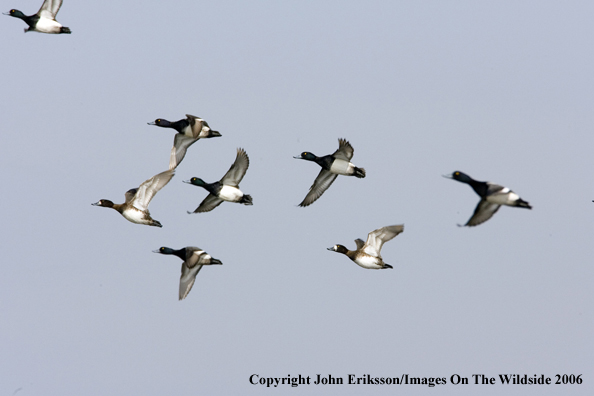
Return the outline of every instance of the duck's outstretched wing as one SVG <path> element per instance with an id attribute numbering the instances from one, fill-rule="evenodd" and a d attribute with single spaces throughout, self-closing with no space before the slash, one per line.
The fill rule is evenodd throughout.
<path id="1" fill-rule="evenodd" d="M 474 212 L 472 216 L 464 226 L 475 226 L 483 223 L 491 218 L 497 211 L 501 205 L 496 204 L 487 202 L 485 199 L 481 199 L 477 205 Z"/>
<path id="2" fill-rule="evenodd" d="M 354 153 L 354 149 L 351 145 L 346 139 L 341 138 L 337 141 L 339 141 L 339 148 L 331 155 L 335 158 L 343 160 L 350 162 L 352 158 Z"/>
<path id="3" fill-rule="evenodd" d="M 196 276 L 203 266 L 201 265 L 196 265 L 190 268 L 185 261 L 182 265 L 179 289 L 179 300 L 185 299 L 191 290 L 195 282 Z"/>
<path id="4" fill-rule="evenodd" d="M 199 139 L 196 137 L 190 137 L 179 133 L 175 133 L 174 142 L 171 151 L 169 167 L 170 170 L 175 169 L 182 161 L 186 154 L 187 149 Z"/>
<path id="5" fill-rule="evenodd" d="M 384 243 L 392 239 L 404 230 L 404 225 L 393 225 L 380 228 L 369 233 L 363 251 L 368 254 L 375 257 L 381 257 L 380 252 Z"/>
<path id="6" fill-rule="evenodd" d="M 299 206 L 305 207 L 311 204 L 317 200 L 331 185 L 334 182 L 338 175 L 329 171 L 322 169 L 316 178 L 310 189 L 308 193 Z"/>
<path id="7" fill-rule="evenodd" d="M 50 19 L 55 20 L 55 17 L 59 10 L 62 4 L 62 0 L 45 0 L 41 7 L 37 13 L 38 16 L 41 17 Z"/>
<path id="8" fill-rule="evenodd" d="M 138 188 L 133 200 L 133 206 L 142 211 L 148 209 L 148 206 L 154 195 L 168 183 L 174 175 L 175 171 L 173 170 L 167 170 L 156 175 L 142 183 Z"/>
<path id="9" fill-rule="evenodd" d="M 227 172 L 220 181 L 222 184 L 237 187 L 243 178 L 249 166 L 249 158 L 247 154 L 244 149 L 238 147 L 237 151 L 237 155 L 235 161 Z"/>
<path id="10" fill-rule="evenodd" d="M 200 213 L 207 212 L 211 211 L 218 206 L 224 201 L 212 194 L 209 194 L 200 204 L 193 212 L 188 212 L 189 214 L 194 213 Z"/>

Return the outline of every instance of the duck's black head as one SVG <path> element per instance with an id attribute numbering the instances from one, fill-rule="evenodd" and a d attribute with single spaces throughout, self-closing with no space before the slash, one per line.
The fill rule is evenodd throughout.
<path id="1" fill-rule="evenodd" d="M 114 204 L 112 201 L 104 199 L 102 199 L 97 202 L 92 204 L 93 206 L 110 207 L 110 208 L 114 206 Z"/>
<path id="2" fill-rule="evenodd" d="M 26 18 L 28 16 L 24 15 L 21 11 L 15 9 L 11 9 L 8 13 L 4 13 L 4 15 L 8 15 L 14 17 L 16 17 L 22 19 Z"/>
<path id="3" fill-rule="evenodd" d="M 168 254 L 173 254 L 174 252 L 174 250 L 168 247 L 161 247 L 157 250 L 152 251 L 155 253 Z"/>
<path id="4" fill-rule="evenodd" d="M 446 175 L 443 177 L 449 178 L 465 183 L 470 183 L 473 179 L 466 174 L 460 171 L 455 171 L 450 175 Z"/>
<path id="5" fill-rule="evenodd" d="M 162 127 L 171 127 L 171 122 L 167 120 L 159 118 L 153 122 L 149 122 L 148 125 L 154 125 Z"/>
<path id="6" fill-rule="evenodd" d="M 186 181 L 184 181 L 185 183 L 192 184 L 198 186 L 204 187 L 207 183 L 205 182 L 201 179 L 196 177 L 192 177 L 190 180 Z"/>
<path id="7" fill-rule="evenodd" d="M 312 161 L 316 161 L 314 160 L 318 157 L 313 154 L 314 153 L 307 152 L 303 152 L 298 156 L 293 157 L 296 159 L 302 159 Z"/>

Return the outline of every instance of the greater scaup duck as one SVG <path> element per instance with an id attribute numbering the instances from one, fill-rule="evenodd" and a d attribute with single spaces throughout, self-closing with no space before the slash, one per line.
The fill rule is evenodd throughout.
<path id="1" fill-rule="evenodd" d="M 189 246 L 178 250 L 175 250 L 168 247 L 162 247 L 159 249 L 152 252 L 177 256 L 183 260 L 181 271 L 181 275 L 179 289 L 179 300 L 186 298 L 195 282 L 196 276 L 201 269 L 203 265 L 219 265 L 223 264 L 221 261 L 212 257 L 202 249 L 193 246 Z"/>
<path id="2" fill-rule="evenodd" d="M 29 27 L 25 28 L 25 32 L 34 31 L 42 33 L 57 34 L 63 33 L 70 34 L 71 30 L 67 27 L 63 26 L 54 19 L 62 4 L 62 0 L 45 0 L 38 12 L 36 14 L 29 16 L 24 15 L 21 11 L 15 9 L 11 9 L 10 12 L 3 14 L 22 19 Z"/>
<path id="3" fill-rule="evenodd" d="M 183 159 L 188 148 L 198 140 L 202 138 L 209 138 L 222 136 L 219 132 L 211 129 L 206 121 L 201 118 L 192 115 L 186 114 L 186 118 L 173 122 L 160 118 L 147 124 L 174 129 L 179 133 L 175 135 L 173 148 L 171 152 L 169 169 L 175 169 Z"/>
<path id="4" fill-rule="evenodd" d="M 249 159 L 246 152 L 242 148 L 238 148 L 235 161 L 228 171 L 220 181 L 212 183 L 205 183 L 202 179 L 194 177 L 189 180 L 183 182 L 202 187 L 211 193 L 205 198 L 194 212 L 187 212 L 190 213 L 210 212 L 224 201 L 240 203 L 246 205 L 252 205 L 252 197 L 240 191 L 239 184 L 248 169 L 249 163 Z"/>
<path id="5" fill-rule="evenodd" d="M 366 243 L 359 239 L 354 240 L 358 248 L 353 251 L 348 250 L 345 246 L 337 244 L 327 249 L 347 255 L 353 261 L 360 266 L 367 269 L 379 269 L 394 268 L 390 265 L 385 263 L 382 258 L 380 252 L 384 243 L 392 239 L 404 230 L 404 225 L 393 225 L 380 228 L 369 233 Z"/>
<path id="6" fill-rule="evenodd" d="M 508 188 L 489 182 L 478 181 L 473 179 L 464 173 L 459 171 L 455 171 L 450 175 L 444 175 L 444 177 L 453 179 L 466 184 L 470 185 L 473 189 L 481 198 L 472 216 L 464 226 L 476 226 L 490 219 L 497 211 L 501 205 L 511 206 L 532 209 L 528 202 L 521 199 L 518 195 Z"/>
<path id="7" fill-rule="evenodd" d="M 359 178 L 364 178 L 366 173 L 364 168 L 359 168 L 350 162 L 354 152 L 353 148 L 347 140 L 341 138 L 339 140 L 339 148 L 333 154 L 319 157 L 309 152 L 304 152 L 293 158 L 302 159 L 315 162 L 323 168 L 318 175 L 306 196 L 299 206 L 304 207 L 309 205 L 316 201 L 332 184 L 338 175 L 355 176 Z"/>
<path id="8" fill-rule="evenodd" d="M 167 170 L 156 175 L 142 183 L 138 188 L 131 189 L 125 193 L 125 202 L 122 204 L 115 204 L 109 200 L 103 199 L 91 205 L 106 207 L 115 209 L 124 217 L 128 220 L 133 223 L 153 226 L 162 227 L 160 222 L 151 218 L 148 206 L 154 195 L 168 183 L 174 175 L 175 170 Z"/>

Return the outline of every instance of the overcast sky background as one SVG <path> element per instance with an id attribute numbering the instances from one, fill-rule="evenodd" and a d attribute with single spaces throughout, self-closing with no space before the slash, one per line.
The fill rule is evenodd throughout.
<path id="1" fill-rule="evenodd" d="M 1 16 L 2 124 L 0 161 L 3 171 L 2 218 L 3 274 L 0 278 L 0 395 L 33 395 L 182 394 L 265 394 L 264 387 L 248 384 L 250 374 L 266 377 L 367 374 L 377 377 L 447 377 L 447 386 L 304 386 L 266 391 L 270 394 L 423 394 L 500 395 L 560 394 L 591 395 L 594 390 L 593 289 L 594 183 L 594 111 L 594 4 L 588 1 L 420 2 L 202 2 L 188 1 L 104 2 L 100 5 L 66 0 L 56 20 L 73 30 L 71 35 L 23 34 L 24 22 Z M 102 198 L 123 202 L 125 192 L 167 168 L 174 131 L 146 125 L 158 117 L 176 121 L 188 113 L 203 117 L 223 137 L 198 141 L 188 152 L 171 182 L 151 201 L 150 212 L 164 228 L 133 225 L 113 210 L 90 206 Z M 342 136 L 355 147 L 353 162 L 368 172 L 364 180 L 340 176 L 326 193 L 309 208 L 298 207 L 319 171 L 318 165 L 291 158 L 306 150 L 322 156 L 334 152 Z M 253 197 L 254 206 L 225 203 L 210 213 L 189 215 L 205 197 L 207 191 L 181 182 L 195 176 L 210 182 L 219 180 L 235 159 L 237 146 L 246 149 L 251 162 L 240 188 Z M 456 170 L 509 187 L 532 205 L 534 210 L 504 207 L 489 221 L 475 228 L 458 228 L 470 218 L 479 198 L 469 186 L 441 177 Z M 381 226 L 404 223 L 405 231 L 383 247 L 382 255 L 394 270 L 368 271 L 326 248 L 339 242 L 354 250 L 354 240 Z M 501 374 L 583 374 L 583 385 L 515 386 L 450 385 L 451 374 Z M 200 246 L 225 265 L 203 268 L 187 300 L 177 301 L 181 260 L 151 252 L 161 246 L 178 247 Z M 16 7 L 28 15 L 37 12 L 41 1 L 2 1 L 2 13 Z"/>

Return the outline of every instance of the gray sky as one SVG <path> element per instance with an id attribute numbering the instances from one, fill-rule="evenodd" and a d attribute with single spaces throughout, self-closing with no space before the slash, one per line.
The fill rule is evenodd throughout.
<path id="1" fill-rule="evenodd" d="M 337 2 L 240 2 L 146 1 L 142 6 L 110 1 L 99 6 L 66 0 L 56 19 L 73 30 L 71 35 L 23 34 L 24 22 L 1 16 L 2 126 L 0 161 L 5 174 L 2 206 L 3 274 L 0 278 L 0 395 L 17 395 L 196 394 L 264 394 L 266 388 L 248 383 L 252 373 L 265 377 L 366 374 L 376 377 L 446 377 L 449 383 L 435 388 L 353 385 L 282 387 L 268 394 L 326 394 L 562 394 L 589 395 L 593 393 L 592 236 L 594 231 L 593 138 L 594 5 L 590 2 Z M 167 168 L 174 131 L 146 125 L 157 117 L 178 120 L 188 113 L 203 117 L 224 137 L 200 141 L 190 148 L 172 181 L 151 201 L 151 215 L 164 224 L 162 229 L 129 223 L 114 211 L 89 205 L 103 198 L 122 203 L 124 192 Z M 253 197 L 253 207 L 224 203 L 211 213 L 188 215 L 207 195 L 204 190 L 181 182 L 194 176 L 217 181 L 234 161 L 236 147 L 245 147 L 251 163 L 240 188 Z M 320 156 L 334 152 L 342 136 L 356 149 L 352 162 L 368 171 L 365 179 L 342 177 L 311 207 L 297 208 L 319 171 L 318 165 L 291 158 L 306 149 Z M 469 219 L 479 198 L 467 185 L 440 177 L 455 170 L 510 187 L 533 206 L 533 210 L 504 207 L 488 222 L 472 229 L 455 227 Z M 382 256 L 395 270 L 368 271 L 326 248 L 339 242 L 353 249 L 354 240 L 381 226 L 405 223 L 405 232 L 383 246 Z M 225 265 L 203 268 L 187 300 L 177 301 L 181 260 L 150 252 L 162 246 L 199 246 Z M 450 375 L 495 377 L 499 374 L 583 374 L 582 385 L 516 386 L 451 385 Z M 2 2 L 2 13 L 17 7 L 30 16 L 38 10 L 40 1 Z"/>

